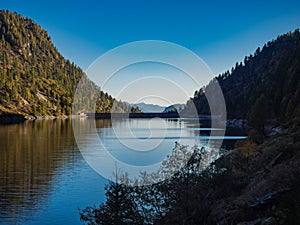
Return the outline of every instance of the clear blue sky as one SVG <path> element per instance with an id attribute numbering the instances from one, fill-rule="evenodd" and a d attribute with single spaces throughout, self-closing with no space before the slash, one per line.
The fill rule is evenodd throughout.
<path id="1" fill-rule="evenodd" d="M 244 56 L 254 52 L 257 47 L 282 34 L 300 27 L 300 0 L 264 1 L 260 0 L 246 1 L 173 1 L 153 0 L 145 1 L 141 0 L 115 1 L 87 0 L 83 1 L 59 0 L 46 1 L 34 0 L 0 0 L 0 8 L 15 11 L 34 20 L 48 31 L 54 43 L 62 54 L 85 70 L 98 56 L 111 49 L 125 43 L 140 40 L 161 40 L 174 42 L 190 49 L 198 54 L 209 66 L 216 75 L 232 67 L 236 61 L 242 61 Z"/>

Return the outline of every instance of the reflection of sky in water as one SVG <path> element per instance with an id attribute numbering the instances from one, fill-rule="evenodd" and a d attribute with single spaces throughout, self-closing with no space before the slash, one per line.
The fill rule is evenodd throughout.
<path id="1" fill-rule="evenodd" d="M 191 122 L 187 123 L 181 120 L 173 121 L 168 121 L 160 119 L 136 119 L 132 120 L 120 120 L 114 121 L 113 127 L 98 128 L 97 131 L 102 142 L 110 154 L 116 159 L 125 163 L 136 166 L 143 166 L 161 162 L 170 154 L 175 145 L 175 141 L 183 145 L 194 146 L 207 146 L 209 140 L 219 140 L 223 138 L 223 136 L 209 136 L 210 130 L 223 130 L 218 128 L 207 128 L 191 127 Z M 228 136 L 224 139 L 237 139 L 244 138 L 239 136 Z M 202 131 L 206 133 L 199 135 Z"/>
<path id="2" fill-rule="evenodd" d="M 179 138 L 185 136 L 190 137 L 194 137 L 193 131 L 186 128 L 184 123 L 176 121 L 168 121 L 157 118 L 158 119 L 142 119 L 114 121 L 114 126 L 109 128 L 103 128 L 97 129 L 102 142 L 113 157 L 125 163 L 137 166 L 154 164 L 163 161 L 171 152 L 175 145 L 176 140 L 177 141 L 182 144 L 193 146 L 197 143 L 194 138 L 188 139 L 183 139 Z"/>

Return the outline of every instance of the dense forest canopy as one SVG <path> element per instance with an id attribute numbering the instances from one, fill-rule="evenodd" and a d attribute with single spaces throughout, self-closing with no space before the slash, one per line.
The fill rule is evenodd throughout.
<path id="1" fill-rule="evenodd" d="M 0 15 L 0 112 L 5 113 L 16 113 L 28 116 L 54 115 L 56 116 L 72 114 L 72 107 L 73 97 L 78 83 L 82 77 L 89 92 L 84 94 L 84 99 L 82 99 L 82 105 L 86 107 L 77 110 L 87 110 L 91 108 L 91 102 L 97 99 L 97 105 L 95 110 L 98 112 L 110 112 L 114 104 L 114 111 L 121 112 L 132 110 L 128 104 L 117 101 L 107 93 L 102 92 L 94 83 L 89 80 L 81 69 L 73 63 L 63 57 L 54 46 L 48 33 L 44 30 L 32 20 L 13 12 L 0 10 Z M 99 93 L 99 96 L 94 96 L 94 93 Z"/>
<path id="2" fill-rule="evenodd" d="M 278 122 L 283 122 L 293 118 L 300 118 L 300 37 L 299 28 L 293 32 L 289 32 L 283 35 L 279 36 L 276 40 L 270 41 L 261 48 L 257 48 L 254 54 L 245 57 L 243 62 L 237 63 L 232 69 L 227 71 L 215 78 L 218 82 L 223 92 L 226 104 L 228 116 L 230 118 L 235 118 L 250 119 L 250 111 L 265 111 L 269 120 L 275 120 Z M 212 82 L 205 87 L 194 92 L 194 97 L 187 102 L 186 112 L 189 110 L 189 107 L 193 102 L 196 106 L 199 114 L 210 114 L 209 109 L 205 95 L 205 89 L 210 88 L 214 82 Z M 257 107 L 259 103 L 263 108 Z M 263 101 L 262 105 L 259 101 Z"/>

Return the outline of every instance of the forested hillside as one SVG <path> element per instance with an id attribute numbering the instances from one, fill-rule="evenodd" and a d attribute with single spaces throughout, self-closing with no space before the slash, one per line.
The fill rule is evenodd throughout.
<path id="1" fill-rule="evenodd" d="M 288 33 L 280 36 L 275 40 L 266 43 L 263 47 L 256 50 L 254 55 L 246 56 L 243 62 L 237 63 L 232 69 L 216 77 L 223 91 L 229 118 L 236 118 L 251 119 L 250 114 L 256 117 L 262 117 L 265 113 L 266 119 L 279 122 L 283 122 L 300 117 L 300 37 L 299 28 L 293 32 Z M 209 114 L 209 110 L 205 96 L 205 89 L 210 88 L 213 82 L 195 93 L 194 97 L 187 102 L 187 111 L 191 103 L 195 103 L 199 114 Z"/>
<path id="2" fill-rule="evenodd" d="M 44 30 L 32 20 L 9 11 L 0 11 L 0 91 L 0 113 L 8 113 L 21 114 L 25 116 L 68 115 L 72 113 L 72 103 L 77 84 L 82 77 L 86 76 L 80 68 L 73 63 L 63 57 L 52 43 L 48 33 Z M 108 94 L 101 91 L 94 83 L 87 79 L 85 79 L 86 84 L 90 93 L 85 93 L 85 97 L 82 101 L 86 107 L 78 110 L 86 110 L 90 108 L 90 102 L 96 97 L 92 95 L 92 90 L 99 90 L 100 92 L 97 102 L 96 112 L 110 112 L 115 99 Z M 116 102 L 116 110 L 121 112 L 130 110 L 131 107 L 124 103 L 120 102 Z"/>

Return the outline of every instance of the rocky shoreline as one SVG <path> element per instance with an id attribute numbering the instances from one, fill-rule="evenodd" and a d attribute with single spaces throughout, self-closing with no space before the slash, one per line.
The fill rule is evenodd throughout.
<path id="1" fill-rule="evenodd" d="M 53 116 L 49 115 L 43 116 L 26 116 L 19 114 L 6 114 L 8 113 L 0 115 L 0 124 L 12 124 L 25 122 L 27 120 L 31 121 L 36 120 L 50 120 L 59 119 L 76 118 L 81 117 L 77 115 L 67 116 Z M 242 119 L 230 119 L 232 120 L 227 120 L 226 125 L 227 127 L 234 128 L 245 128 L 246 126 L 246 120 Z"/>
<path id="2" fill-rule="evenodd" d="M 64 119 L 76 117 L 76 116 L 39 116 L 26 116 L 19 114 L 3 114 L 1 115 L 0 116 L 0 124 L 13 124 L 22 123 L 26 121 L 43 120 L 49 120 L 60 119 Z"/>

